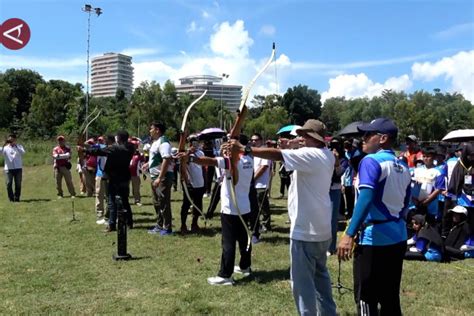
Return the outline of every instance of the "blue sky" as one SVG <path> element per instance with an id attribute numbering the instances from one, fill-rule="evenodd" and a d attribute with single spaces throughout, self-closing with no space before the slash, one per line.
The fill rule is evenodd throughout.
<path id="1" fill-rule="evenodd" d="M 187 75 L 229 73 L 227 83 L 245 85 L 270 54 L 272 41 L 277 43 L 277 61 L 256 84 L 253 94 L 283 93 L 295 84 L 304 84 L 319 91 L 326 98 L 333 96 L 357 97 L 378 95 L 385 88 L 409 91 L 438 88 L 446 91 L 463 93 L 467 98 L 474 102 L 474 1 L 368 1 L 258 1 L 162 1 L 130 1 L 94 0 L 90 5 L 103 8 L 103 16 L 91 16 L 91 55 L 95 56 L 110 51 L 130 54 L 134 60 L 136 86 L 142 80 L 174 80 Z M 0 53 L 0 72 L 12 67 L 35 69 L 47 79 L 59 79 L 84 83 L 86 76 L 86 49 L 87 15 L 80 10 L 87 1 L 44 1 L 0 0 L 0 22 L 13 17 L 21 18 L 29 24 L 32 33 L 30 43 L 22 50 L 12 51 L 2 47 Z"/>

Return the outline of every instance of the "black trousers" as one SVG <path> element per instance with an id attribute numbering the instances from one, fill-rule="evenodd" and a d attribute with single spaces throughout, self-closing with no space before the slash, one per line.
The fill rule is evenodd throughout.
<path id="1" fill-rule="evenodd" d="M 5 170 L 6 184 L 8 197 L 11 202 L 16 202 L 20 201 L 21 190 L 22 176 L 22 169 L 20 168 L 18 169 L 13 169 Z M 13 180 L 15 183 L 15 189 L 13 192 Z"/>
<path id="2" fill-rule="evenodd" d="M 220 194 L 221 186 L 221 182 L 215 182 L 212 192 L 211 196 L 211 200 L 208 209 L 206 213 L 206 218 L 212 218 L 214 214 L 216 208 L 220 200 Z"/>
<path id="3" fill-rule="evenodd" d="M 110 214 L 109 215 L 109 227 L 115 228 L 117 220 L 118 205 L 117 205 L 115 197 L 120 196 L 123 204 L 123 208 L 128 212 L 125 214 L 127 223 L 129 226 L 133 225 L 133 216 L 131 207 L 128 200 L 129 196 L 129 181 L 112 181 L 108 180 L 108 206 Z"/>
<path id="4" fill-rule="evenodd" d="M 236 241 L 239 245 L 240 257 L 239 267 L 242 269 L 248 269 L 251 265 L 251 244 L 248 252 L 246 249 L 248 240 L 246 230 L 240 218 L 236 215 L 221 214 L 222 236 L 222 252 L 220 270 L 218 276 L 225 278 L 231 278 L 234 268 L 235 261 Z M 249 214 L 246 214 L 241 216 L 243 217 L 245 222 L 247 223 L 249 218 Z"/>
<path id="5" fill-rule="evenodd" d="M 190 187 L 192 186 L 187 186 L 190 197 L 195 205 L 202 211 L 203 197 L 205 191 L 205 187 L 196 188 Z M 191 204 L 183 188 L 183 201 L 181 209 L 181 225 L 185 227 L 189 208 L 190 208 Z M 200 213 L 193 205 L 193 209 L 192 216 L 193 214 L 192 224 L 196 224 Z"/>
<path id="6" fill-rule="evenodd" d="M 345 210 L 345 214 L 341 214 L 344 215 L 345 215 L 346 219 L 350 219 L 352 217 L 353 213 L 355 198 L 354 186 L 348 186 L 344 188 L 345 203 L 346 201 Z"/>
<path id="7" fill-rule="evenodd" d="M 357 305 L 358 315 L 379 315 L 378 304 L 380 304 L 380 315 L 402 315 L 399 295 L 404 256 L 406 249 L 406 241 L 395 244 L 386 246 L 363 246 L 357 245 L 354 254 L 353 272 L 354 280 L 354 297 Z"/>
<path id="8" fill-rule="evenodd" d="M 257 189 L 258 202 L 259 210 L 262 216 L 262 225 L 268 230 L 272 229 L 271 228 L 271 221 L 270 206 L 269 202 L 268 193 L 269 191 L 266 189 Z"/>
<path id="9" fill-rule="evenodd" d="M 259 209 L 259 205 L 257 189 L 252 185 L 250 186 L 249 195 L 250 205 L 251 209 L 250 218 L 250 229 L 252 230 L 252 234 L 258 238 L 260 235 L 260 228 Z"/>
<path id="10" fill-rule="evenodd" d="M 280 177 L 280 192 L 281 196 L 283 196 L 285 192 L 285 186 L 286 188 L 287 192 L 291 182 L 291 180 L 290 176 L 289 176 L 286 177 Z"/>

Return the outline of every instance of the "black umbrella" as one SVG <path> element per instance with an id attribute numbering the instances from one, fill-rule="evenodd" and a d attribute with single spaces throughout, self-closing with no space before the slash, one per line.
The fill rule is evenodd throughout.
<path id="1" fill-rule="evenodd" d="M 360 126 L 366 122 L 361 121 L 357 121 L 351 123 L 346 126 L 341 130 L 339 132 L 337 135 L 338 136 L 344 136 L 348 137 L 352 136 L 356 136 L 360 134 L 362 134 L 358 131 L 357 127 Z"/>

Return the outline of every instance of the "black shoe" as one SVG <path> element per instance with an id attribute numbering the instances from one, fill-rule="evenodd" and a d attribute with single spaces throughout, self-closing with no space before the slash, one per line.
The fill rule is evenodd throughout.
<path id="1" fill-rule="evenodd" d="M 116 228 L 109 225 L 108 225 L 104 231 L 106 233 L 108 233 L 116 231 Z"/>

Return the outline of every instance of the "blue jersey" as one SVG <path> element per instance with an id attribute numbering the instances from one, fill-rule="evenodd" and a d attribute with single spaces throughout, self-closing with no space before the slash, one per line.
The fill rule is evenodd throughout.
<path id="1" fill-rule="evenodd" d="M 435 167 L 440 171 L 440 172 L 443 178 L 442 182 L 442 186 L 438 187 L 437 188 L 437 189 L 441 189 L 443 191 L 447 191 L 447 187 L 448 183 L 447 182 L 447 174 L 448 170 L 446 169 L 448 168 L 446 162 L 445 162 Z M 438 201 L 444 202 L 445 200 L 445 195 L 441 194 L 439 194 L 438 197 Z"/>
<path id="2" fill-rule="evenodd" d="M 403 219 L 403 211 L 405 211 L 408 205 L 411 178 L 408 167 L 405 163 L 397 159 L 393 151 L 389 150 L 381 150 L 376 153 L 368 155 L 362 159 L 359 169 L 359 183 L 358 188 L 369 188 L 374 190 L 374 198 L 369 206 L 368 214 L 364 220 L 364 228 L 361 233 L 359 243 L 363 245 L 389 245 L 398 243 L 407 239 L 407 233 L 405 221 Z"/>
<path id="3" fill-rule="evenodd" d="M 434 191 L 438 189 L 445 190 L 445 183 L 444 176 L 439 168 L 434 167 L 428 168 L 423 165 L 423 166 L 416 168 L 414 172 L 414 179 L 415 183 L 413 192 L 413 196 L 421 200 L 425 199 Z M 438 199 L 434 199 L 427 207 L 427 213 L 434 216 L 438 216 L 438 210 L 439 208 Z"/>

